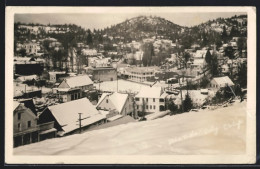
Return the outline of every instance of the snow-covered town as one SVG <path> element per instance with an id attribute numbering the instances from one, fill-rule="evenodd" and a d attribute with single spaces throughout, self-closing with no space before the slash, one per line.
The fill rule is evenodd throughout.
<path id="1" fill-rule="evenodd" d="M 95 154 L 214 154 L 222 153 L 235 154 L 245 151 L 245 132 L 246 114 L 242 107 L 247 105 L 247 15 L 239 14 L 229 17 L 219 17 L 191 27 L 182 26 L 161 17 L 146 15 L 129 18 L 122 22 L 102 29 L 89 29 L 72 23 L 56 24 L 43 24 L 40 19 L 37 23 L 18 21 L 14 23 L 13 89 L 13 140 L 14 154 L 24 155 Z M 212 126 L 212 130 L 202 130 Z"/>

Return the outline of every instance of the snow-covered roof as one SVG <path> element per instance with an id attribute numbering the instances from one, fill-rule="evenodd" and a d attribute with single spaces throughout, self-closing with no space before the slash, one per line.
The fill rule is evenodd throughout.
<path id="1" fill-rule="evenodd" d="M 13 112 L 20 104 L 18 101 L 13 101 Z"/>
<path id="2" fill-rule="evenodd" d="M 58 122 L 62 127 L 65 133 L 72 131 L 78 128 L 79 128 L 79 124 L 78 120 L 79 118 L 79 114 L 77 113 L 82 113 L 81 118 L 83 119 L 81 122 L 82 126 L 86 126 L 103 119 L 105 119 L 105 115 L 103 115 L 97 110 L 96 109 L 94 105 L 92 105 L 90 101 L 86 98 L 76 100 L 72 101 L 61 104 L 50 106 L 48 108 Z"/>
<path id="3" fill-rule="evenodd" d="M 160 98 L 162 94 L 162 88 L 160 87 L 154 87 L 146 86 L 142 86 L 140 91 L 136 96 L 136 97 L 145 98 Z"/>
<path id="4" fill-rule="evenodd" d="M 89 77 L 88 75 L 81 75 L 79 76 L 69 77 L 64 79 L 69 86 L 69 87 L 73 88 L 76 87 L 89 85 L 94 83 L 93 82 Z"/>
<path id="5" fill-rule="evenodd" d="M 27 76 L 21 76 L 16 79 L 16 81 L 20 81 L 33 80 L 33 79 L 37 80 L 38 79 L 37 75 L 31 75 Z"/>
<path id="6" fill-rule="evenodd" d="M 235 85 L 234 84 L 228 76 L 223 76 L 225 77 L 221 77 L 213 78 L 212 81 L 214 81 L 219 85 L 227 84 L 231 86 Z"/>
<path id="7" fill-rule="evenodd" d="M 128 95 L 129 94 L 118 93 L 116 92 L 112 94 L 108 93 L 103 93 L 97 105 L 97 108 L 105 98 L 109 99 L 110 103 L 111 101 L 112 103 L 115 107 L 118 112 L 121 112 L 124 106 L 126 101 L 127 101 Z"/>

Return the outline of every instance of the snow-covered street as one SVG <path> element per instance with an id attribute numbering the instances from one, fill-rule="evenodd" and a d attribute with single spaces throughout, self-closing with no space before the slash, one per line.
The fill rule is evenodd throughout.
<path id="1" fill-rule="evenodd" d="M 214 155 L 219 154 L 223 155 L 228 154 L 236 155 L 245 153 L 246 149 L 246 102 L 235 102 L 231 106 L 214 110 L 201 110 L 198 112 L 193 112 L 185 113 L 173 116 L 168 115 L 160 119 L 135 123 L 131 123 L 88 132 L 65 137 L 47 140 L 29 145 L 19 147 L 14 149 L 14 155 L 111 155 L 171 155 L 175 154 L 179 155 L 186 154 L 192 155 L 199 154 Z"/>

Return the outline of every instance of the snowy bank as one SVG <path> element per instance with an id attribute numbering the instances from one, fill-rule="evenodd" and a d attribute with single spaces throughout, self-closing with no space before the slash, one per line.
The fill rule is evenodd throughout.
<path id="1" fill-rule="evenodd" d="M 246 102 L 235 102 L 232 106 L 211 110 L 205 109 L 198 112 L 192 112 L 180 114 L 173 116 L 166 116 L 162 118 L 154 120 L 135 123 L 130 123 L 84 133 L 65 137 L 47 140 L 29 145 L 19 147 L 14 149 L 14 154 L 17 155 L 111 155 L 171 155 L 175 154 L 179 155 L 186 154 L 192 155 L 201 154 L 208 154 L 212 155 L 219 154 L 232 154 L 236 155 L 245 153 L 246 149 L 246 145 L 245 141 L 246 137 Z"/>

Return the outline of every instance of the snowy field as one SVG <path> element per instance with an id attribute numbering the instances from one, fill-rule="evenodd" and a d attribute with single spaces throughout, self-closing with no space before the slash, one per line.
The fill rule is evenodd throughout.
<path id="1" fill-rule="evenodd" d="M 103 91 L 116 92 L 117 90 L 117 86 L 118 86 L 118 93 L 119 92 L 125 92 L 138 93 L 140 90 L 142 86 L 146 86 L 148 85 L 138 83 L 125 80 L 118 80 L 118 85 L 117 84 L 117 81 L 108 81 L 100 83 L 100 86 L 99 83 L 95 83 L 94 85 L 96 88 L 97 89 Z"/>
<path id="2" fill-rule="evenodd" d="M 187 154 L 191 155 L 202 154 L 208 155 L 231 154 L 235 155 L 245 153 L 246 147 L 245 139 L 246 141 L 246 102 L 236 102 L 231 106 L 214 110 L 202 110 L 198 112 L 192 112 L 171 116 L 166 116 L 160 119 L 135 123 L 130 123 L 112 127 L 69 136 L 62 138 L 58 138 L 47 140 L 29 145 L 19 147 L 14 149 L 14 154 L 17 155 L 111 155 L 175 155 L 173 154 L 180 155 Z"/>
<path id="3" fill-rule="evenodd" d="M 118 91 L 118 92 L 122 92 L 137 93 L 139 92 L 142 86 L 148 86 L 154 84 L 154 86 L 157 87 L 164 87 L 162 88 L 168 87 L 168 84 L 162 83 L 164 82 L 153 84 L 155 83 L 153 82 L 148 82 L 140 83 L 127 80 L 123 80 L 122 79 L 118 80 L 118 85 L 117 84 L 117 81 L 108 81 L 100 83 L 100 86 L 99 83 L 95 83 L 94 85 L 98 91 L 100 89 L 101 91 L 116 92 L 117 90 L 117 86 L 118 86 Z M 175 87 L 179 86 L 177 85 L 173 86 Z"/>

